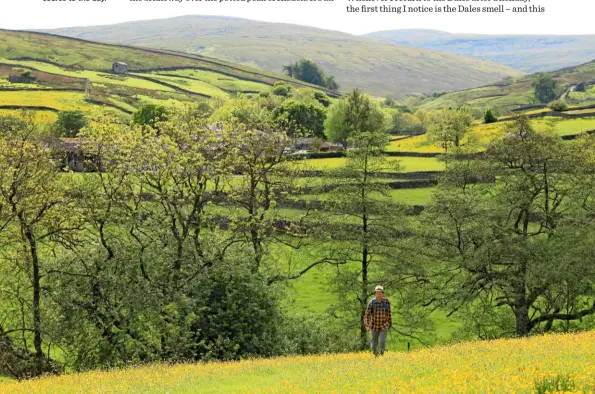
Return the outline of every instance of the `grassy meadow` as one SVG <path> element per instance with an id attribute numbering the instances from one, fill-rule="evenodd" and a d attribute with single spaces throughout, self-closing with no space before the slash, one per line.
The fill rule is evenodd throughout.
<path id="1" fill-rule="evenodd" d="M 444 163 L 436 158 L 401 157 L 388 157 L 389 162 L 398 162 L 400 172 L 441 171 L 444 169 Z M 339 168 L 344 165 L 348 158 L 340 157 L 338 158 L 333 158 L 311 159 L 305 160 L 306 167 L 316 170 L 327 170 Z M 392 168 L 387 168 L 386 172 L 394 172 Z"/>
<path id="2" fill-rule="evenodd" d="M 544 131 L 552 129 L 555 133 L 561 136 L 579 134 L 589 131 L 595 130 L 595 117 L 590 117 L 571 119 L 567 119 L 559 117 L 544 117 L 540 118 L 531 119 L 531 124 L 534 129 L 538 131 Z M 410 152 L 433 153 L 443 153 L 444 149 L 428 141 L 427 135 L 424 134 L 405 138 L 395 139 L 389 142 L 387 147 L 387 151 L 392 152 Z M 506 125 L 511 122 L 507 120 L 490 124 L 477 124 L 473 126 L 472 132 L 463 139 L 463 144 L 471 142 L 475 144 L 484 145 L 493 139 L 503 135 Z M 594 113 L 595 110 L 584 110 L 586 114 Z M 420 159 L 415 160 L 427 160 L 426 158 Z"/>
<path id="3" fill-rule="evenodd" d="M 573 393 L 577 392 L 594 393 L 595 387 L 595 332 L 574 334 L 556 334 L 519 339 L 505 339 L 490 341 L 461 343 L 407 352 L 390 352 L 376 359 L 368 353 L 335 354 L 241 361 L 237 362 L 186 364 L 171 366 L 157 364 L 120 370 L 98 371 L 44 378 L 20 383 L 0 383 L 0 391 L 5 394 L 45 393 L 49 394 L 88 393 L 264 393 L 437 393 L 450 392 L 473 393 Z"/>

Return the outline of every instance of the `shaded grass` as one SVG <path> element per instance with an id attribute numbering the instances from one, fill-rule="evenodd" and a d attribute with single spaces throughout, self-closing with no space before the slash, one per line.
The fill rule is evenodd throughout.
<path id="1" fill-rule="evenodd" d="M 399 189 L 394 189 L 390 190 L 390 194 L 393 201 L 410 205 L 425 205 L 431 200 L 433 192 L 437 189 L 434 187 L 430 187 L 428 188 L 421 188 Z"/>

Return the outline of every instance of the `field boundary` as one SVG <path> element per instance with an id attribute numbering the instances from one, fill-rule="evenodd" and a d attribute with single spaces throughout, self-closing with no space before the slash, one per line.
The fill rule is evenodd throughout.
<path id="1" fill-rule="evenodd" d="M 31 106 L 11 105 L 0 105 L 0 109 L 11 110 L 23 110 L 44 111 L 49 111 L 57 113 L 61 111 L 57 109 L 52 107 L 40 106 Z"/>
<path id="2" fill-rule="evenodd" d="M 249 82 L 261 83 L 268 86 L 274 86 L 274 83 L 272 83 L 252 78 L 243 77 L 226 72 L 215 71 L 211 69 L 205 67 L 197 66 L 190 66 L 186 67 L 178 66 L 173 67 L 163 67 L 148 69 L 136 69 L 132 72 L 148 73 L 157 72 L 157 75 L 172 77 L 176 77 L 185 78 L 189 79 L 207 83 L 207 82 L 194 78 L 168 74 L 159 74 L 158 71 L 170 71 L 191 70 L 206 71 L 228 76 L 244 81 Z M 258 91 L 253 93 L 259 93 Z M 226 89 L 218 88 L 224 90 Z"/>
<path id="3" fill-rule="evenodd" d="M 444 171 L 419 171 L 415 172 L 375 172 L 368 174 L 372 177 L 381 178 L 420 180 L 429 179 L 442 175 Z M 304 171 L 299 171 L 298 173 L 299 177 L 321 177 L 325 175 L 328 175 L 328 171 L 324 170 L 306 170 Z"/>
<path id="4" fill-rule="evenodd" d="M 40 88 L 0 88 L 0 91 L 20 91 L 24 92 L 31 91 L 36 91 L 49 92 L 56 91 L 65 92 L 63 91 L 70 92 L 83 92 L 86 90 L 83 88 L 67 88 L 51 87 L 46 89 Z"/>
<path id="5" fill-rule="evenodd" d="M 561 137 L 564 140 L 573 140 L 585 135 L 590 135 L 595 134 L 595 129 L 591 130 L 589 130 L 581 133 L 575 134 L 565 135 Z"/>
<path id="6" fill-rule="evenodd" d="M 186 76 L 182 76 L 173 74 L 167 74 L 155 73 L 155 75 L 163 76 L 165 77 L 187 79 L 192 81 L 196 81 L 208 84 L 216 88 L 224 91 L 231 94 L 243 93 L 247 94 L 252 93 L 256 94 L 261 92 L 260 91 L 240 90 L 232 90 L 223 88 L 215 85 L 209 82 L 196 78 Z M 236 79 L 244 81 L 249 82 L 261 83 L 268 86 L 272 86 L 273 85 L 263 83 L 259 81 L 248 80 L 232 76 L 233 75 L 227 75 Z M 203 71 L 208 71 L 206 70 L 200 70 Z M 221 75 L 226 75 L 225 73 Z"/>
<path id="7" fill-rule="evenodd" d="M 206 98 L 212 98 L 212 96 L 201 93 L 194 92 L 169 83 L 168 82 L 164 82 L 160 80 L 148 77 L 135 74 L 126 74 L 127 76 L 145 80 L 155 83 L 161 84 L 162 85 L 173 89 L 181 93 L 183 93 L 201 97 Z"/>
<path id="8" fill-rule="evenodd" d="M 188 60 L 201 61 L 205 63 L 227 68 L 232 70 L 236 70 L 240 72 L 256 75 L 263 77 L 285 81 L 290 83 L 323 91 L 332 97 L 340 97 L 340 93 L 331 91 L 319 86 L 310 84 L 294 79 L 284 78 L 281 74 L 277 75 L 269 75 L 255 71 L 243 69 L 233 65 L 220 62 L 213 58 L 206 58 L 201 55 L 185 54 L 186 53 L 170 50 L 162 50 L 137 46 L 124 45 L 107 43 L 103 43 L 77 38 L 59 35 L 47 32 L 19 30 L 0 29 L 0 32 L 3 31 L 10 33 L 33 34 L 38 34 L 50 37 L 65 39 L 83 43 L 91 44 L 109 47 L 129 49 L 170 56 L 188 59 Z"/>
<path id="9" fill-rule="evenodd" d="M 27 65 L 4 63 L 0 62 L 0 66 L 3 66 L 13 68 L 17 67 L 51 75 L 62 77 L 66 77 L 70 78 L 77 79 L 82 83 L 84 83 L 86 79 L 84 78 L 75 77 L 71 76 L 67 76 L 63 74 L 59 74 L 46 71 Z M 28 58 L 18 58 L 14 59 L 9 59 L 7 60 L 20 61 L 33 61 L 42 63 L 46 63 L 54 66 L 64 68 L 68 70 L 77 71 L 81 71 L 81 70 L 73 68 L 66 67 L 62 65 L 50 61 L 46 61 L 42 59 Z"/>

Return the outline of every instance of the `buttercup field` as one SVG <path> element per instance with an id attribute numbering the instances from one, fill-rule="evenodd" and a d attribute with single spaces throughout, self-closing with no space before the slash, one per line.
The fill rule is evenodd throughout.
<path id="1" fill-rule="evenodd" d="M 595 384 L 595 35 L 575 33 L 588 9 L 571 18 L 546 0 L 529 2 L 430 1 L 422 3 L 334 2 L 110 2 L 39 2 L 25 10 L 0 15 L 0 393 L 594 393 Z M 192 15 L 191 6 L 201 10 L 276 10 L 255 19 Z"/>

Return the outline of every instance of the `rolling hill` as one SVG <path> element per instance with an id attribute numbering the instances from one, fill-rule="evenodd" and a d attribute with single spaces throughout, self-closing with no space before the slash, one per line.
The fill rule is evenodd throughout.
<path id="1" fill-rule="evenodd" d="M 458 55 L 493 61 L 529 73 L 541 71 L 550 71 L 590 61 L 595 59 L 595 35 L 560 36 L 550 35 L 492 35 L 454 34 L 442 31 L 419 29 L 405 29 L 374 32 L 364 36 L 381 40 L 394 44 L 431 50 L 444 50 Z"/>
<path id="2" fill-rule="evenodd" d="M 131 22 L 106 26 L 64 28 L 50 31 L 56 34 L 105 42 L 167 49 L 199 54 L 275 72 L 281 72 L 282 66 L 303 58 L 308 58 L 320 64 L 329 74 L 334 75 L 344 90 L 357 87 L 375 95 L 401 97 L 408 93 L 463 89 L 497 81 L 505 77 L 523 75 L 520 71 L 495 63 L 450 54 L 390 44 L 374 39 L 338 32 L 296 25 L 262 22 L 236 18 L 205 16 L 186 16 L 168 19 Z"/>
<path id="3" fill-rule="evenodd" d="M 457 107 L 465 104 L 479 108 L 494 107 L 502 114 L 507 114 L 520 109 L 538 109 L 546 106 L 537 102 L 535 98 L 532 85 L 536 77 L 536 73 L 522 77 L 506 79 L 497 83 L 476 88 L 443 94 L 438 97 L 429 98 L 421 103 L 420 108 L 429 109 L 445 107 Z M 587 106 L 595 104 L 595 60 L 584 64 L 554 71 L 549 73 L 559 83 L 558 97 L 564 97 L 570 106 Z"/>
<path id="4" fill-rule="evenodd" d="M 131 113 L 145 102 L 173 105 L 214 97 L 235 96 L 238 92 L 252 94 L 270 90 L 271 86 L 280 81 L 294 86 L 319 88 L 285 76 L 201 56 L 158 50 L 149 50 L 124 46 L 97 43 L 83 40 L 40 33 L 0 30 L 0 111 L 13 111 L 19 109 L 31 109 L 48 113 L 76 109 L 90 113 L 99 114 L 106 110 L 124 115 Z M 112 62 L 123 61 L 129 64 L 129 72 L 125 75 L 118 75 L 111 72 Z M 327 92 L 331 96 L 337 93 Z"/>

